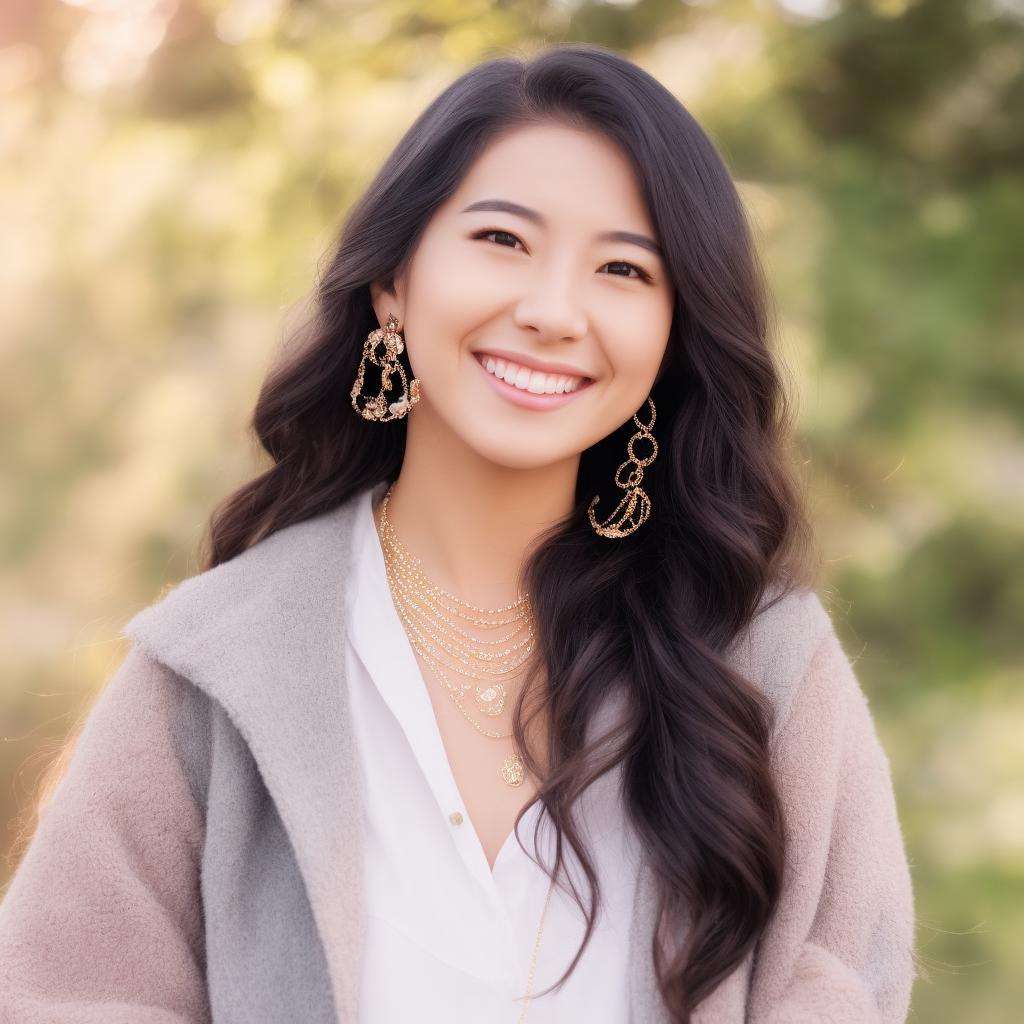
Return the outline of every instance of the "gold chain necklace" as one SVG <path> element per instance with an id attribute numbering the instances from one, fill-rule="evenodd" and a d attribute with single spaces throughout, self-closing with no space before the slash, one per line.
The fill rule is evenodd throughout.
<path id="1" fill-rule="evenodd" d="M 496 671 L 483 668 L 484 674 L 507 674 L 522 665 L 533 650 L 533 633 L 528 596 L 524 596 L 511 604 L 497 609 L 482 609 L 467 603 L 430 581 L 422 569 L 422 563 L 402 545 L 388 517 L 387 508 L 391 492 L 390 486 L 380 504 L 380 536 L 388 581 L 414 647 L 439 675 L 450 697 L 466 719 L 482 734 L 497 739 L 508 738 L 512 733 L 501 734 L 486 730 L 471 718 L 461 703 L 466 693 L 472 686 L 479 709 L 494 718 L 504 710 L 506 692 L 502 683 L 492 683 L 483 688 L 468 683 L 451 684 L 441 667 L 441 656 L 433 655 L 426 646 L 433 632 L 420 628 L 415 618 L 418 613 L 427 620 L 432 613 L 455 643 L 440 641 L 438 646 L 465 666 L 475 659 L 487 664 L 526 645 L 526 650 L 519 661 Z M 530 1003 L 541 937 L 554 884 L 553 878 L 548 887 L 533 948 L 524 1004 L 517 1024 L 523 1024 Z M 437 608 L 444 608 L 474 625 L 488 627 L 513 625 L 517 628 L 504 637 L 488 640 L 473 637 L 457 626 L 450 615 L 438 612 Z M 499 774 L 510 786 L 520 785 L 525 776 L 524 765 L 514 752 L 502 764 Z M 511 641 L 525 624 L 527 638 L 495 653 L 458 645 L 459 638 L 485 647 Z M 514 614 L 508 619 L 492 618 L 510 610 Z M 466 614 L 464 610 L 482 613 L 486 618 Z M 480 678 L 456 668 L 458 672 L 471 678 Z"/>
<path id="2" fill-rule="evenodd" d="M 526 1016 L 526 1012 L 532 997 L 532 990 L 538 952 L 546 914 L 554 884 L 553 879 L 548 887 L 532 954 L 524 1005 L 517 1024 L 522 1024 Z"/>
<path id="3" fill-rule="evenodd" d="M 465 719 L 481 734 L 493 739 L 505 739 L 513 734 L 487 730 L 471 716 L 464 704 L 467 693 L 472 689 L 477 711 L 489 717 L 498 717 L 506 709 L 507 691 L 504 683 L 486 678 L 506 676 L 518 670 L 529 658 L 535 646 L 528 595 L 521 597 L 511 604 L 493 609 L 481 608 L 464 601 L 429 580 L 422 568 L 422 563 L 402 544 L 388 516 L 389 489 L 381 501 L 379 530 L 388 582 L 408 635 L 416 651 L 438 676 L 446 692 Z M 504 759 L 498 773 L 509 786 L 519 786 L 525 778 L 525 768 L 517 753 L 513 752 Z M 472 635 L 459 626 L 458 619 L 488 629 L 512 625 L 512 630 L 497 638 L 483 639 Z M 453 682 L 448 677 L 448 670 L 464 676 L 473 682 Z M 505 643 L 504 649 L 492 651 L 488 648 Z M 525 628 L 526 636 L 516 639 Z"/>

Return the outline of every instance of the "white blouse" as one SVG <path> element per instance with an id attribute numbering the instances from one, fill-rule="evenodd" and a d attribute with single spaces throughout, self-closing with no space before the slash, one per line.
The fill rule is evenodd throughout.
<path id="1" fill-rule="evenodd" d="M 360 1024 L 404 1024 L 410 1022 L 517 1024 L 534 945 L 549 879 L 509 834 L 491 869 L 454 779 L 425 682 L 391 595 L 371 505 L 387 488 L 383 482 L 360 496 L 353 539 L 354 584 L 348 614 L 347 666 L 353 722 L 365 783 L 365 884 L 367 919 L 361 987 Z M 592 1024 L 626 1024 L 630 1021 L 626 970 L 630 920 L 637 878 L 636 837 L 623 818 L 618 789 L 620 774 L 614 770 L 590 787 L 578 806 L 578 818 L 601 883 L 603 902 L 592 938 L 579 964 L 562 989 L 537 996 L 564 971 L 580 943 L 585 927 L 582 911 L 558 884 L 551 893 L 525 1024 L 551 1024 L 585 1020 Z M 545 814 L 536 854 L 543 864 L 554 864 L 553 827 Z M 576 885 L 587 905 L 590 891 L 572 849 L 562 843 Z M 523 818 L 519 833 L 529 850 L 541 805 L 538 801 Z"/>

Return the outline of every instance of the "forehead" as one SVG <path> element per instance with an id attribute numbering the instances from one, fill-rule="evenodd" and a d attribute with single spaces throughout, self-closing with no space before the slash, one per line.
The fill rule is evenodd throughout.
<path id="1" fill-rule="evenodd" d="M 472 165 L 448 204 L 450 214 L 479 199 L 497 198 L 511 200 L 540 211 L 553 227 L 577 225 L 587 231 L 610 227 L 653 233 L 653 226 L 631 159 L 611 140 L 598 132 L 550 124 L 514 128 L 489 143 Z"/>

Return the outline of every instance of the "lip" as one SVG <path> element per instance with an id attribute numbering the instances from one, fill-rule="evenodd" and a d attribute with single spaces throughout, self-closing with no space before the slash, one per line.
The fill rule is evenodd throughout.
<path id="1" fill-rule="evenodd" d="M 537 394 L 517 388 L 498 378 L 487 371 L 481 360 L 482 356 L 491 355 L 491 350 L 473 353 L 473 360 L 490 385 L 499 395 L 512 403 L 521 407 L 538 411 L 543 411 L 561 407 L 581 395 L 594 383 L 589 377 L 575 391 L 558 394 Z"/>
<path id="2" fill-rule="evenodd" d="M 485 348 L 476 351 L 474 355 L 478 357 L 486 355 L 512 362 L 516 364 L 542 373 L 584 378 L 591 381 L 595 378 L 566 363 L 544 361 L 524 354 L 498 348 Z"/>

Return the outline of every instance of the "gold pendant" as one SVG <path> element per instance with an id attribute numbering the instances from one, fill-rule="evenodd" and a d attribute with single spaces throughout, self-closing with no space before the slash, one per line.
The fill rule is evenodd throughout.
<path id="1" fill-rule="evenodd" d="M 513 753 L 505 759 L 500 769 L 500 773 L 504 781 L 511 786 L 518 786 L 523 782 L 525 775 L 525 770 L 523 764 L 518 755 Z"/>
<path id="2" fill-rule="evenodd" d="M 495 684 L 475 693 L 476 704 L 481 712 L 491 717 L 498 717 L 504 712 L 506 694 L 502 684 Z"/>

